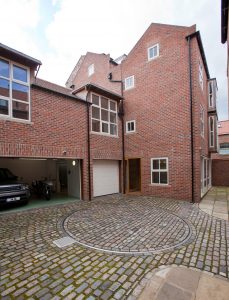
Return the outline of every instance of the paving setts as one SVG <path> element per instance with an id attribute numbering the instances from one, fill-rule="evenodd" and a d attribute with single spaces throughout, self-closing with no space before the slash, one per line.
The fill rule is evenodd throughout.
<path id="1" fill-rule="evenodd" d="M 63 225 L 65 232 L 76 240 L 80 244 L 97 249 L 117 253 L 124 253 L 149 254 L 178 247 L 188 242 L 195 237 L 194 230 L 191 225 L 187 221 L 183 219 L 183 211 L 177 211 L 177 215 L 168 210 L 157 207 L 157 201 L 145 198 L 138 198 L 136 199 L 130 199 L 105 202 L 94 203 L 89 207 L 84 209 L 80 209 L 72 214 L 64 220 Z"/>
<path id="2" fill-rule="evenodd" d="M 123 299 L 136 300 L 142 291 L 140 287 L 151 275 L 154 270 L 163 265 L 181 265 L 202 270 L 228 278 L 229 274 L 229 225 L 227 221 L 212 217 L 200 210 L 198 206 L 185 202 L 163 199 L 156 199 L 152 197 L 124 196 L 117 195 L 102 198 L 89 202 L 84 201 L 51 207 L 24 211 L 19 213 L 0 214 L 0 257 L 1 261 L 0 278 L 0 285 L 1 299 Z M 52 242 L 67 236 L 74 238 L 76 243 L 60 248 Z M 88 247 L 96 245 L 100 250 L 95 250 Z M 142 249 L 152 253 L 139 254 Z M 119 254 L 114 251 L 123 251 L 128 253 Z M 82 241 L 90 245 L 80 246 Z M 160 214 L 159 220 L 155 214 Z M 129 239 L 133 235 L 135 239 Z"/>

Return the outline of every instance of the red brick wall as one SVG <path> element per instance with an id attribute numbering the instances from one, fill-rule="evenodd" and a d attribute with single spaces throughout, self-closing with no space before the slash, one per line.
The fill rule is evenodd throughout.
<path id="1" fill-rule="evenodd" d="M 68 158 L 74 158 L 83 159 L 84 189 L 83 193 L 86 199 L 88 194 L 87 175 L 87 134 L 86 111 L 86 105 L 82 103 L 60 95 L 37 88 L 33 87 L 31 90 L 31 123 L 27 123 L 0 119 L 0 157 L 23 157 Z M 67 154 L 62 154 L 65 149 Z"/>
<path id="2" fill-rule="evenodd" d="M 105 88 L 116 93 L 121 94 L 120 84 L 118 83 L 111 83 L 108 79 L 108 75 L 112 70 L 114 65 L 110 63 L 110 55 L 100 54 L 99 54 L 88 52 L 84 58 L 84 59 L 72 83 L 74 84 L 76 89 L 88 83 L 93 83 Z M 92 64 L 94 64 L 94 74 L 90 76 L 88 76 L 88 67 Z M 120 74 L 119 74 L 118 78 L 119 79 L 120 78 Z"/>
<path id="3" fill-rule="evenodd" d="M 136 134 L 125 134 L 125 152 L 126 158 L 141 158 L 142 188 L 142 193 L 158 196 L 187 200 L 191 200 L 191 149 L 190 126 L 190 103 L 188 53 L 188 47 L 186 36 L 195 32 L 195 26 L 187 27 L 152 24 L 138 42 L 121 65 L 114 67 L 109 64 L 109 56 L 88 53 L 85 57 L 75 80 L 77 86 L 92 82 L 116 92 L 114 85 L 107 80 L 107 74 L 112 71 L 113 79 L 119 80 L 121 75 L 123 80 L 131 75 L 135 75 L 135 88 L 124 92 L 125 121 L 136 120 Z M 201 163 L 201 156 L 209 157 L 208 145 L 207 84 L 207 77 L 204 68 L 204 87 L 202 91 L 199 82 L 199 59 L 203 64 L 196 38 L 191 39 L 192 57 L 193 99 L 194 143 L 194 153 L 195 201 L 200 201 Z M 150 159 L 159 157 L 169 157 L 169 186 L 161 186 L 151 185 Z M 102 158 L 121 157 L 121 153 L 114 141 L 107 137 L 92 136 L 92 156 Z M 148 62 L 147 49 L 157 43 L 160 45 L 160 57 Z M 205 133 L 203 139 L 200 134 L 200 103 L 204 107 Z M 95 74 L 88 78 L 87 69 L 91 63 L 95 63 Z M 105 149 L 117 149 L 108 153 Z"/>
<path id="4" fill-rule="evenodd" d="M 221 158 L 222 159 L 212 160 L 212 171 L 213 169 L 212 176 L 212 185 L 215 186 L 229 186 L 229 159 L 225 159 Z"/>
<path id="5" fill-rule="evenodd" d="M 128 158 L 140 157 L 142 161 L 142 193 L 165 197 L 170 197 L 178 199 L 191 200 L 191 167 L 190 112 L 189 77 L 188 56 L 188 46 L 185 37 L 194 31 L 194 27 L 190 28 L 158 25 L 153 24 L 146 32 L 130 53 L 125 61 L 121 64 L 123 79 L 134 74 L 135 78 L 135 88 L 124 92 L 125 104 L 125 121 L 136 120 L 136 133 L 125 135 L 126 154 Z M 200 161 L 201 155 L 208 156 L 208 132 L 207 109 L 207 92 L 206 75 L 204 71 L 204 87 L 203 92 L 199 84 L 198 73 L 198 61 L 201 57 L 196 39 L 192 39 L 192 59 L 194 130 L 195 182 L 195 201 L 200 201 Z M 151 185 L 150 159 L 160 157 L 169 157 L 169 186 L 161 186 Z M 147 60 L 147 49 L 158 42 L 160 46 L 160 56 L 152 61 Z M 201 139 L 200 132 L 200 102 L 205 110 L 205 136 Z"/>
<path id="6" fill-rule="evenodd" d="M 201 157 L 210 158 L 209 147 L 209 138 L 208 99 L 208 92 L 207 77 L 203 62 L 197 41 L 194 37 L 191 41 L 192 61 L 192 67 L 193 89 L 193 93 L 194 129 L 194 155 L 195 157 L 194 166 L 195 198 L 196 202 L 200 201 L 201 181 Z M 201 136 L 201 124 L 200 117 L 201 105 L 204 109 L 204 137 Z M 199 60 L 203 67 L 203 89 L 201 88 L 199 80 Z"/>
<path id="7" fill-rule="evenodd" d="M 215 186 L 229 186 L 229 155 L 225 155 L 215 154 L 213 155 L 212 166 L 212 185 Z M 219 144 L 222 143 L 229 143 L 229 135 L 225 134 L 226 135 L 220 135 L 218 136 L 219 140 Z"/>
<path id="8" fill-rule="evenodd" d="M 136 133 L 125 135 L 126 155 L 129 158 L 141 157 L 142 171 L 142 190 L 143 194 L 147 194 L 164 197 L 189 200 L 191 196 L 191 186 L 190 173 L 191 169 L 190 154 L 190 122 L 189 99 L 188 56 L 187 42 L 184 37 L 189 34 L 190 30 L 186 28 L 152 25 L 146 32 L 122 64 L 122 69 L 123 79 L 131 75 L 135 75 L 135 88 L 124 92 L 125 104 L 125 121 L 136 120 Z M 151 158 L 158 158 L 161 157 L 169 157 L 169 183 L 167 186 L 155 185 L 151 185 Z M 160 51 L 160 56 L 154 60 L 148 61 L 147 53 L 147 49 L 157 43 L 159 43 Z"/>

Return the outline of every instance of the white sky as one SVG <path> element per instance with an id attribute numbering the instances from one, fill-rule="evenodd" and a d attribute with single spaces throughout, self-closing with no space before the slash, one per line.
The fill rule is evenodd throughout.
<path id="1" fill-rule="evenodd" d="M 220 39 L 221 30 L 220 9 L 221 1 L 211 0 L 109 0 L 0 0 L 1 13 L 0 24 L 0 42 L 41 60 L 43 64 L 39 72 L 39 77 L 59 84 L 64 85 L 73 68 L 81 55 L 88 51 L 100 53 L 109 53 L 113 59 L 124 53 L 128 54 L 141 36 L 152 22 L 189 26 L 196 24 L 201 34 L 211 77 L 217 77 L 219 91 L 218 96 L 218 107 L 219 119 L 228 119 L 227 96 L 226 61 L 226 45 L 222 45 Z"/>

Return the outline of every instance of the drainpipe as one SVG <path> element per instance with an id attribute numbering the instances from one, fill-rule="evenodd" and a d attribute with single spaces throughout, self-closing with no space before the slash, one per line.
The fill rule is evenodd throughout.
<path id="1" fill-rule="evenodd" d="M 119 114 L 120 120 L 121 118 L 122 134 L 122 157 L 123 175 L 123 192 L 125 195 L 126 189 L 126 178 L 125 161 L 125 148 L 124 131 L 124 115 L 123 100 L 121 100 L 122 106 L 122 110 Z M 121 83 L 121 95 L 123 98 L 123 81 L 121 80 L 112 80 L 112 73 L 110 73 L 108 77 L 108 78 L 110 81 L 111 82 L 117 83 Z"/>
<path id="2" fill-rule="evenodd" d="M 191 52 L 191 40 L 192 36 L 187 36 L 186 38 L 188 43 L 189 59 L 189 81 L 190 99 L 190 118 L 191 136 L 191 174 L 192 190 L 191 199 L 191 203 L 195 203 L 194 194 L 194 144 L 193 125 L 193 96 L 192 89 L 193 91 L 192 84 L 192 70 L 191 57 L 192 59 Z"/>
<path id="3" fill-rule="evenodd" d="M 87 110 L 87 137 L 88 155 L 88 179 L 89 197 L 89 201 L 91 201 L 91 168 L 90 164 L 91 160 L 91 156 L 90 135 L 90 102 L 88 100 L 89 95 L 90 91 L 90 88 L 88 88 L 87 95 L 86 94 Z"/>

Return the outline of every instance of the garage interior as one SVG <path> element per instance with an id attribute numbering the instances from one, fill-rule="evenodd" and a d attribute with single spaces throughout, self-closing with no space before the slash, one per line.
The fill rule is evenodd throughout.
<path id="1" fill-rule="evenodd" d="M 78 200 L 82 198 L 81 187 L 81 160 L 75 159 L 67 159 L 33 158 L 0 158 L 0 168 L 8 168 L 14 175 L 18 176 L 18 181 L 26 183 L 31 187 L 32 195 L 30 200 L 26 207 L 27 208 L 37 207 L 51 205 L 59 203 L 64 203 L 70 201 Z M 36 195 L 35 191 L 32 187 L 32 182 L 41 180 L 47 180 L 53 182 L 53 190 L 51 200 L 48 201 L 44 199 L 44 197 Z"/>

